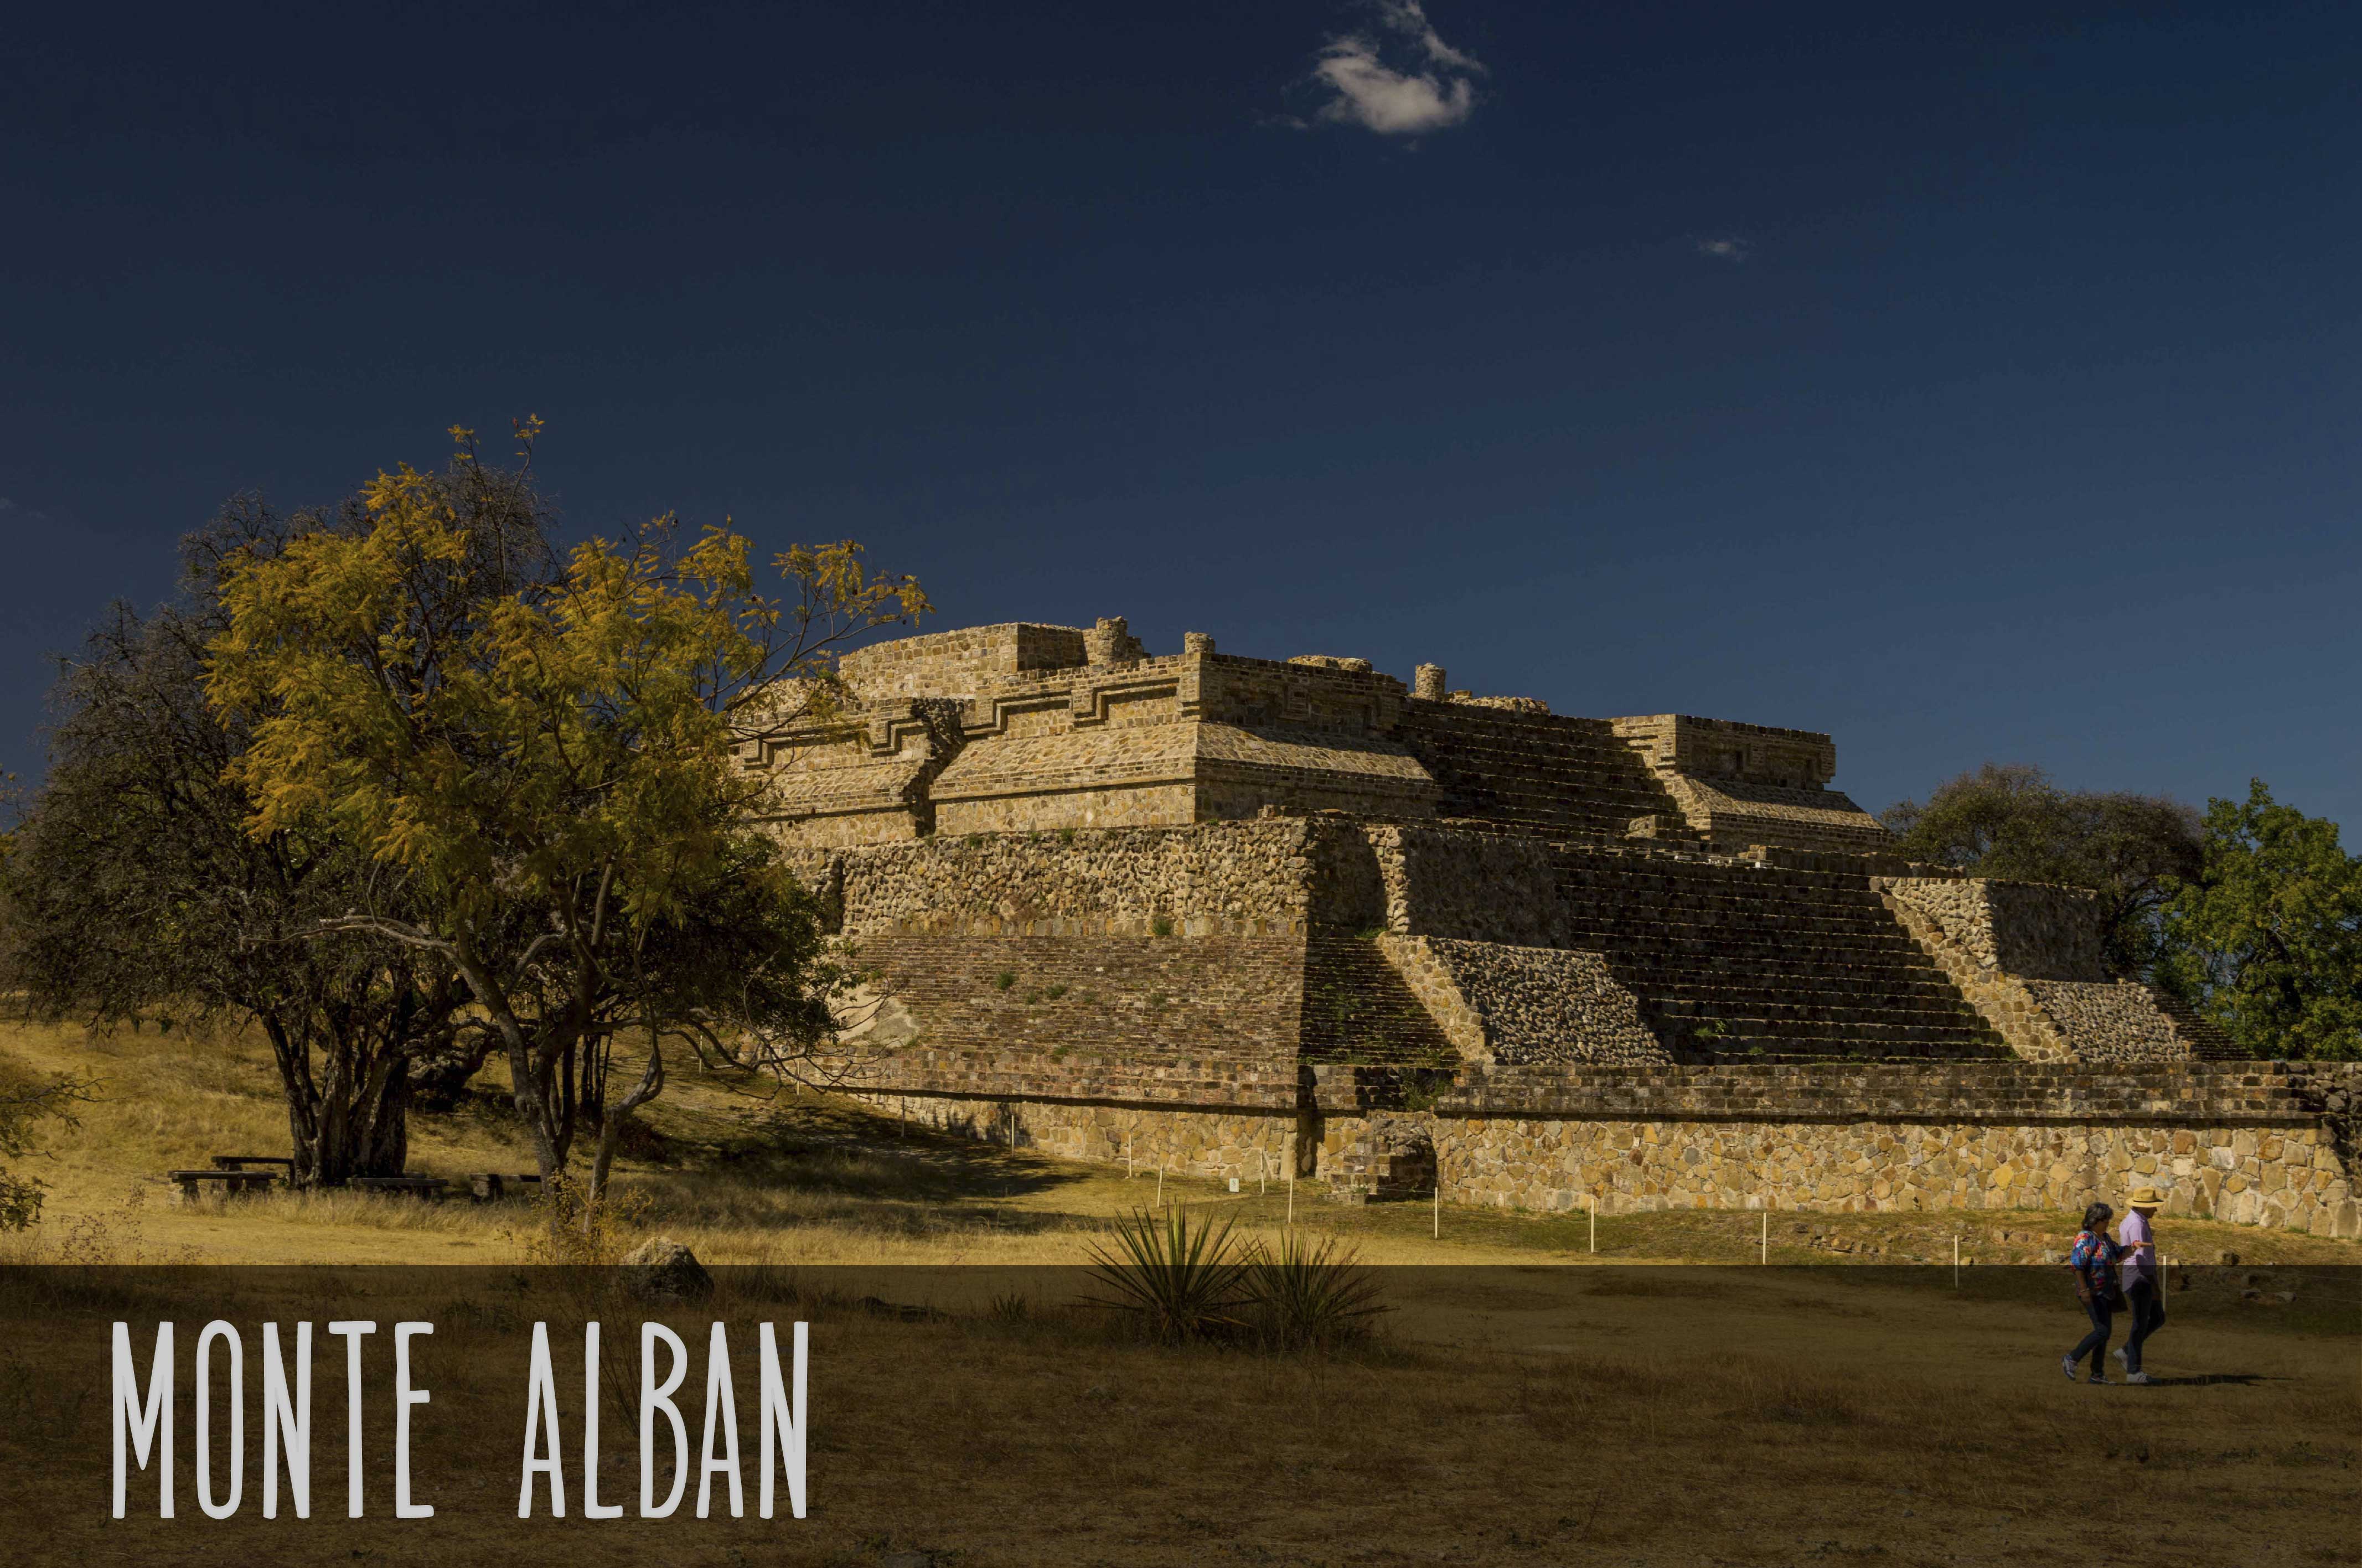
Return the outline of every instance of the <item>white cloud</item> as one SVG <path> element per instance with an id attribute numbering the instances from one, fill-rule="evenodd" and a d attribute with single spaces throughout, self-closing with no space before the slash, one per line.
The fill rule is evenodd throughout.
<path id="1" fill-rule="evenodd" d="M 1311 75 L 1330 94 L 1315 116 L 1321 122 L 1358 127 L 1380 135 L 1414 137 L 1462 124 L 1470 116 L 1478 101 L 1473 80 L 1486 70 L 1475 58 L 1444 42 L 1427 17 L 1420 0 L 1374 0 L 1376 28 L 1334 38 L 1318 52 Z"/>
<path id="2" fill-rule="evenodd" d="M 1700 239 L 1695 246 L 1699 255 L 1736 263 L 1742 263 L 1749 259 L 1752 248 L 1749 241 L 1734 237 Z"/>

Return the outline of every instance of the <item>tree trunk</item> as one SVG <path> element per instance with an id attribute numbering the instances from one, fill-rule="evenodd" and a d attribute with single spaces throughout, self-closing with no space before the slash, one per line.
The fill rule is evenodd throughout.
<path id="1" fill-rule="evenodd" d="M 278 1060 L 289 1115 L 292 1186 L 302 1187 L 341 1187 L 353 1176 L 400 1175 L 406 1163 L 410 1093 L 405 1058 L 396 1050 L 381 1050 L 356 1072 L 357 1046 L 334 1041 L 322 1053 L 322 1073 L 315 1082 L 308 1043 L 271 1021 L 264 1021 Z"/>
<path id="2" fill-rule="evenodd" d="M 589 1203 L 584 1218 L 586 1229 L 590 1224 L 596 1205 L 604 1198 L 613 1159 L 624 1129 L 639 1108 L 660 1094 L 666 1078 L 660 1037 L 651 1032 L 649 1059 L 636 1086 L 622 1101 L 608 1108 L 602 1119 L 589 1185 Z"/>

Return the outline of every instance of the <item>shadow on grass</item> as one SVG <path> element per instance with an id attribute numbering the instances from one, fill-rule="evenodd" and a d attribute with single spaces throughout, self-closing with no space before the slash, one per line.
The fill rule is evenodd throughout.
<path id="1" fill-rule="evenodd" d="M 2147 1386 L 2194 1386 L 2225 1385 L 2251 1386 L 2266 1383 L 2289 1381 L 2258 1374 L 2239 1374 L 2224 1373 L 2177 1376 L 2151 1375 Z"/>

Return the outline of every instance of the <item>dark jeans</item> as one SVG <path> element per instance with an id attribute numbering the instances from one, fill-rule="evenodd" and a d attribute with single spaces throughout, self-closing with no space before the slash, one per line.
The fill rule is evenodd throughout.
<path id="1" fill-rule="evenodd" d="M 2103 1302 L 2095 1299 L 2084 1302 L 2093 1328 L 2067 1357 L 2070 1365 L 2089 1355 L 2093 1376 L 2103 1375 L 2104 1358 L 2112 1333 L 2113 1309 Z"/>
<path id="2" fill-rule="evenodd" d="M 2161 1282 L 2137 1280 L 2127 1284 L 2125 1290 L 2132 1324 L 2125 1349 L 2127 1372 L 2136 1373 L 2143 1370 L 2143 1348 L 2147 1339 L 2165 1324 L 2166 1309 Z"/>

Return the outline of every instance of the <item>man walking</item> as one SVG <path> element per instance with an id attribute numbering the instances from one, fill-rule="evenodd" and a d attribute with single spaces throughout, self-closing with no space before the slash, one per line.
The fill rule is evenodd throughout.
<path id="1" fill-rule="evenodd" d="M 2125 1368 L 2128 1384 L 2142 1385 L 2150 1381 L 2142 1365 L 2145 1342 L 2166 1321 L 2165 1284 L 2158 1261 L 2152 1221 L 2163 1200 L 2160 1191 L 2153 1186 L 2142 1186 L 2131 1195 L 2129 1211 L 2120 1224 L 2117 1238 L 2124 1253 L 2123 1282 L 2131 1324 L 2127 1343 L 2114 1353 Z"/>

